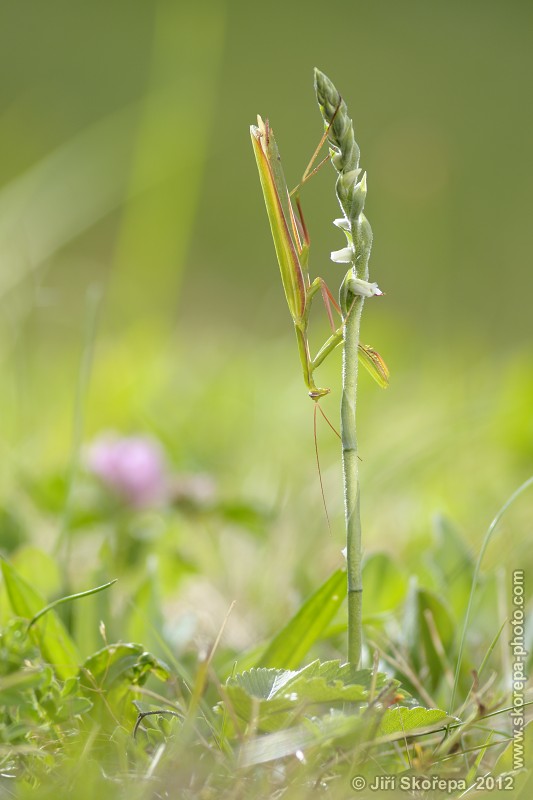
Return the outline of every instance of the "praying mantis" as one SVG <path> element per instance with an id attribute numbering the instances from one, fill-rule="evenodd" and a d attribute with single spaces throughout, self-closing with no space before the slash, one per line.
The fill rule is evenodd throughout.
<path id="1" fill-rule="evenodd" d="M 339 314 L 340 310 L 323 278 L 318 277 L 311 281 L 309 273 L 309 255 L 310 241 L 297 193 L 299 188 L 320 166 L 312 170 L 312 166 L 327 136 L 328 128 L 322 138 L 305 172 L 301 182 L 295 190 L 289 192 L 282 168 L 277 144 L 268 120 L 264 121 L 258 116 L 258 124 L 250 127 L 251 137 L 287 303 L 294 325 L 304 380 L 310 397 L 316 402 L 329 393 L 331 389 L 318 387 L 315 383 L 314 372 L 331 352 L 343 341 L 344 323 L 336 329 L 332 319 L 331 304 Z M 310 353 L 308 337 L 309 316 L 312 302 L 317 292 L 321 293 L 333 332 L 313 358 Z M 360 343 L 358 350 L 359 359 L 379 385 L 385 388 L 388 384 L 388 368 L 379 354 L 371 347 Z M 292 201 L 293 195 L 298 214 L 297 218 Z M 334 260 L 342 261 L 342 257 Z"/>

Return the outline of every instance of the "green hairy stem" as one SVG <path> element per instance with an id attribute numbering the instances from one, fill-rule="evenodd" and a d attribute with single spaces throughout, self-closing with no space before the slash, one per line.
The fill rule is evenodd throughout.
<path id="1" fill-rule="evenodd" d="M 344 217 L 334 223 L 346 233 L 347 247 L 331 256 L 333 260 L 351 264 L 340 288 L 340 304 L 344 323 L 343 370 L 343 381 L 341 405 L 341 432 L 347 547 L 348 617 L 348 661 L 356 666 L 360 665 L 362 645 L 362 558 L 359 474 L 356 423 L 356 409 L 359 341 L 361 315 L 365 297 L 380 293 L 376 285 L 368 283 L 368 265 L 372 242 L 372 230 L 363 212 L 366 193 L 366 174 L 360 176 L 359 161 L 360 153 L 345 103 L 331 81 L 319 70 L 315 69 L 315 88 L 318 102 L 326 127 L 329 126 L 328 139 L 332 162 L 338 173 L 336 192 Z"/>

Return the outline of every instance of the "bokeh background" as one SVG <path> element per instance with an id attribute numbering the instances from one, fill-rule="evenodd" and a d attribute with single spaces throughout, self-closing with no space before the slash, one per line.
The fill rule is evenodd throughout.
<path id="1" fill-rule="evenodd" d="M 307 400 L 248 135 L 257 113 L 268 116 L 275 129 L 289 183 L 297 183 L 321 135 L 321 119 L 314 100 L 311 68 L 318 65 L 339 86 L 353 117 L 369 184 L 366 208 L 375 236 L 370 272 L 386 295 L 365 305 L 362 339 L 380 350 L 391 370 L 391 387 L 383 392 L 361 374 L 359 416 L 365 548 L 368 553 L 386 549 L 410 564 L 431 540 L 435 513 L 450 517 L 476 553 L 487 525 L 513 490 L 533 472 L 532 269 L 533 108 L 531 103 L 533 5 L 522 1 L 421 2 L 259 3 L 113 0 L 89 3 L 51 0 L 0 4 L 0 361 L 0 480 L 5 536 L 21 518 L 31 540 L 52 551 L 60 536 L 74 536 L 77 523 L 69 510 L 82 482 L 83 447 L 104 430 L 157 436 L 176 474 L 209 475 L 220 503 L 234 515 L 172 521 L 183 552 L 202 567 L 194 576 L 191 603 L 222 614 L 235 596 L 245 645 L 266 632 L 342 560 L 342 510 L 338 441 L 321 422 L 317 436 L 332 532 L 325 521 L 314 455 L 312 402 Z M 335 292 L 343 272 L 329 261 L 329 251 L 343 246 L 342 234 L 330 224 L 337 214 L 333 171 L 327 165 L 304 189 L 303 200 L 312 240 L 311 267 Z M 525 496 L 509 515 L 487 555 L 487 565 L 530 566 L 531 498 Z M 100 523 L 72 540 L 73 570 L 95 570 L 106 534 Z M 334 423 L 338 415 L 340 353 L 321 369 L 320 382 L 333 388 L 323 407 Z M 327 335 L 327 319 L 317 302 L 312 335 L 316 348 Z M 61 533 L 42 498 L 52 496 L 61 514 Z"/>

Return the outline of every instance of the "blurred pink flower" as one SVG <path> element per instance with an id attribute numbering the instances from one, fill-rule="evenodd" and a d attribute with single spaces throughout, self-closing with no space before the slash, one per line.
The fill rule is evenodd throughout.
<path id="1" fill-rule="evenodd" d="M 141 435 L 122 437 L 113 433 L 100 435 L 86 450 L 86 464 L 88 469 L 99 478 L 105 485 L 133 507 L 140 508 L 160 503 L 166 499 L 168 491 L 168 483 L 167 468 L 163 450 L 159 442 L 152 437 Z"/>

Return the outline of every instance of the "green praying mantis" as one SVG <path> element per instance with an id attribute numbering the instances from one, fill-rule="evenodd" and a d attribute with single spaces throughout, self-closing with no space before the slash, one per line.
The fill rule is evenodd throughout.
<path id="1" fill-rule="evenodd" d="M 309 255 L 310 241 L 299 201 L 298 188 L 321 167 L 311 168 L 327 136 L 327 129 L 310 162 L 299 185 L 292 192 L 288 191 L 274 134 L 268 122 L 258 116 L 258 124 L 250 126 L 251 137 L 265 202 L 287 302 L 294 325 L 304 380 L 310 397 L 316 402 L 329 393 L 331 389 L 316 386 L 313 374 L 324 360 L 343 340 L 345 318 L 342 325 L 335 329 L 331 306 L 340 314 L 340 309 L 323 278 L 318 277 L 311 281 L 309 273 Z M 313 358 L 310 353 L 308 337 L 309 316 L 312 302 L 317 292 L 321 293 L 333 332 Z M 358 350 L 359 359 L 379 385 L 385 388 L 388 384 L 388 368 L 379 354 L 371 347 L 360 343 Z M 343 262 L 342 255 L 332 253 L 332 259 Z M 298 215 L 294 211 L 292 200 L 293 196 Z M 374 289 L 373 293 L 381 294 L 380 290 Z"/>

